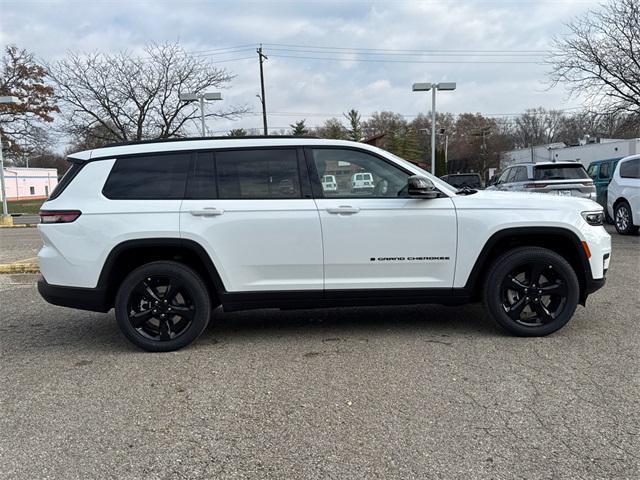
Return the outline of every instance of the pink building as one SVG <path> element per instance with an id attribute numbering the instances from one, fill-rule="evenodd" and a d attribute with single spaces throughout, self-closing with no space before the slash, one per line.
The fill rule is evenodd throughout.
<path id="1" fill-rule="evenodd" d="M 24 168 L 4 167 L 5 185 L 7 193 L 7 200 L 43 199 L 48 197 L 58 182 L 57 173 L 57 169 L 53 168 Z M 2 193 L 0 190 L 0 201 L 2 198 Z"/>

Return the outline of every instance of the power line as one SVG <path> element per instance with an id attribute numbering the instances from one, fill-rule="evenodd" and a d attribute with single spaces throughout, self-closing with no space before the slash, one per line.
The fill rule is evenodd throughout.
<path id="1" fill-rule="evenodd" d="M 395 53 L 417 53 L 440 52 L 461 53 L 459 52 L 472 53 L 537 53 L 544 54 L 549 53 L 549 50 L 475 50 L 453 49 L 391 49 L 373 48 L 351 47 L 337 47 L 325 46 L 303 45 L 276 43 L 264 43 L 263 46 L 276 47 L 287 47 L 294 48 L 339 50 L 360 51 L 382 52 Z"/>
<path id="2" fill-rule="evenodd" d="M 333 57 L 322 57 L 302 56 L 277 54 L 270 53 L 271 57 L 304 59 L 308 60 L 343 61 L 368 62 L 383 63 L 400 63 L 423 64 L 533 64 L 544 65 L 544 62 L 524 61 L 499 61 L 477 60 L 454 60 L 450 61 L 444 60 L 404 60 L 382 59 L 343 58 Z"/>

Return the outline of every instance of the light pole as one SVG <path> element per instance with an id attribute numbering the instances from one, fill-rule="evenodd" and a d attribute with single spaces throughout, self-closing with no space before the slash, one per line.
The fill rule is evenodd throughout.
<path id="1" fill-rule="evenodd" d="M 2 146 L 2 140 L 0 134 L 0 187 L 2 195 L 2 215 L 0 218 L 0 225 L 12 225 L 13 223 L 12 217 L 8 213 L 7 198 L 5 184 L 4 170 Z M 16 96 L 0 96 L 0 104 L 18 104 L 19 100 Z"/>
<path id="2" fill-rule="evenodd" d="M 446 82 L 444 83 L 414 83 L 412 87 L 412 91 L 432 91 L 432 107 L 431 111 L 432 115 L 431 136 L 431 173 L 435 176 L 435 157 L 436 135 L 436 90 L 456 90 L 456 82 Z"/>
<path id="3" fill-rule="evenodd" d="M 180 101 L 186 102 L 199 101 L 200 110 L 201 116 L 201 129 L 202 137 L 206 136 L 205 118 L 205 114 L 204 105 L 205 101 L 211 101 L 222 100 L 222 95 L 218 92 L 212 92 L 210 93 L 204 93 L 200 94 L 196 93 L 188 93 L 180 94 L 179 97 Z"/>

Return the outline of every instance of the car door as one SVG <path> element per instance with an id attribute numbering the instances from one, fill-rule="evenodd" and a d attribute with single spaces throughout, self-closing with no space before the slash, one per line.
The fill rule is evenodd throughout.
<path id="1" fill-rule="evenodd" d="M 324 147 L 305 150 L 321 222 L 324 251 L 324 270 L 325 292 L 340 290 L 377 289 L 452 288 L 454 274 L 457 232 L 456 214 L 452 200 L 444 194 L 439 198 L 426 200 L 409 198 L 406 193 L 407 180 L 412 173 L 382 157 L 361 149 Z M 374 188 L 351 190 L 351 178 L 360 171 L 371 173 Z M 338 187 L 334 192 L 322 191 L 320 179 L 324 174 L 335 175 Z"/>
<path id="2" fill-rule="evenodd" d="M 322 242 L 318 212 L 312 197 L 306 167 L 301 149 L 280 148 L 228 149 L 197 153 L 187 185 L 187 193 L 181 207 L 180 220 L 180 237 L 196 241 L 205 248 L 215 265 L 228 292 L 315 290 L 321 293 L 323 282 Z"/>

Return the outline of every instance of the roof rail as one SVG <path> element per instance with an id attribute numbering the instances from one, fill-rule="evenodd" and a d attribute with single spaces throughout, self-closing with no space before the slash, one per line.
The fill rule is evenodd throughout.
<path id="1" fill-rule="evenodd" d="M 212 140 L 231 140 L 254 139 L 318 139 L 321 137 L 314 136 L 278 135 L 255 135 L 251 136 L 222 136 L 200 137 L 161 138 L 157 139 L 110 143 L 98 148 L 106 148 L 110 147 L 158 143 L 165 143 L 187 141 Z"/>

